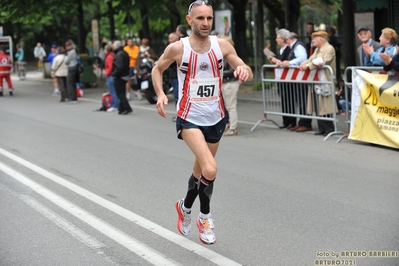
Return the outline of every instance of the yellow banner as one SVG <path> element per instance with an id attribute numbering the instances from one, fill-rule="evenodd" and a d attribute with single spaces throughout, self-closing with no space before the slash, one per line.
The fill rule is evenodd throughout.
<path id="1" fill-rule="evenodd" d="M 374 74 L 361 70 L 355 69 L 352 73 L 352 101 L 351 128 L 349 138 L 355 140 L 392 147 L 399 148 L 399 76 L 383 74 Z"/>

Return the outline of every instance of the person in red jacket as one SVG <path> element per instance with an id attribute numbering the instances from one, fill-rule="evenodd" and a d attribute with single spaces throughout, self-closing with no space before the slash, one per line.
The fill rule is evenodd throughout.
<path id="1" fill-rule="evenodd" d="M 114 81 L 114 80 L 111 74 L 112 72 L 112 67 L 115 55 L 113 52 L 113 49 L 111 45 L 106 45 L 105 48 L 105 72 L 107 79 L 106 78 L 108 88 L 110 93 L 112 97 L 112 102 L 110 108 L 107 109 L 108 112 L 112 112 L 118 110 L 118 99 L 115 88 Z"/>
<path id="2" fill-rule="evenodd" d="M 8 85 L 10 97 L 11 96 L 13 95 L 13 88 L 10 76 L 12 66 L 12 62 L 10 57 L 5 53 L 5 48 L 4 46 L 0 46 L 0 96 L 3 96 L 3 78 L 5 78 Z"/>

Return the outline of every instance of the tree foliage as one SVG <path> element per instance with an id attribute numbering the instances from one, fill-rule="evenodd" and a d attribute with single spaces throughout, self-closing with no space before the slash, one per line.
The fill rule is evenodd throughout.
<path id="1" fill-rule="evenodd" d="M 108 40 L 123 39 L 130 35 L 139 38 L 145 37 L 151 39 L 151 45 L 156 48 L 163 48 L 169 33 L 175 30 L 176 26 L 180 24 L 186 24 L 185 19 L 188 7 L 193 0 L 57 0 L 41 0 L 39 4 L 37 0 L 1 0 L 0 25 L 3 26 L 4 34 L 12 36 L 15 44 L 22 40 L 26 47 L 33 49 L 35 43 L 39 41 L 48 46 L 52 43 L 62 44 L 65 40 L 70 39 L 77 43 L 80 51 L 84 51 L 86 44 L 90 46 L 92 41 L 91 22 L 94 18 L 98 20 L 100 41 L 104 38 Z M 265 33 L 270 32 L 272 37 L 276 27 L 286 27 L 294 32 L 298 27 L 298 19 L 300 15 L 317 21 L 320 17 L 310 17 L 314 15 L 326 17 L 327 13 L 320 12 L 327 6 L 331 15 L 331 10 L 339 10 L 342 0 L 289 0 L 289 7 L 284 6 L 287 0 L 260 0 L 251 2 L 259 4 L 255 9 L 265 9 L 269 12 L 258 12 L 262 15 L 256 18 L 255 22 L 260 30 L 256 35 L 258 35 L 257 46 L 260 51 L 265 42 Z M 236 48 L 240 56 L 246 59 L 253 53 L 247 48 L 253 45 L 251 38 L 253 32 L 247 12 L 251 13 L 248 0 L 212 0 L 212 5 L 216 10 L 222 1 L 227 1 L 234 7 L 235 35 Z"/>

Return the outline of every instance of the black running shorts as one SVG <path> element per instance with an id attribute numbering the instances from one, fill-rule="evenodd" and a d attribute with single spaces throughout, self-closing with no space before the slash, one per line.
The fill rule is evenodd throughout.
<path id="1" fill-rule="evenodd" d="M 226 124 L 226 120 L 225 118 L 221 119 L 218 123 L 212 126 L 199 126 L 178 117 L 177 116 L 176 123 L 177 136 L 179 139 L 183 139 L 181 135 L 182 128 L 196 128 L 200 129 L 204 136 L 207 143 L 218 143 L 223 135 L 225 128 Z"/>

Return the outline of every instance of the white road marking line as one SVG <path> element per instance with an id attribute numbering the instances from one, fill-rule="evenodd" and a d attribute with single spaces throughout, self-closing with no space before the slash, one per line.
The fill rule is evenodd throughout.
<path id="1" fill-rule="evenodd" d="M 86 245 L 90 248 L 97 251 L 99 254 L 103 252 L 97 250 L 103 248 L 106 246 L 93 237 L 89 235 L 79 228 L 51 210 L 46 207 L 45 206 L 29 196 L 25 195 L 19 195 L 18 197 L 38 212 L 64 230 L 80 241 Z"/>
<path id="2" fill-rule="evenodd" d="M 48 219 L 64 230 L 71 234 L 71 235 L 79 240 L 111 263 L 116 264 L 112 257 L 105 253 L 106 246 L 93 237 L 92 237 L 65 219 L 46 207 L 42 204 L 36 200 L 27 195 L 19 194 L 6 187 L 0 183 L 0 190 L 6 191 L 19 198 L 29 205 Z"/>
<path id="3" fill-rule="evenodd" d="M 119 230 L 108 224 L 90 213 L 54 193 L 20 173 L 10 168 L 2 163 L 0 163 L 0 170 L 7 174 L 49 200 L 60 207 L 94 228 L 123 246 L 135 253 L 141 258 L 149 262 L 154 265 L 174 266 L 179 264 L 165 258 L 165 256 Z"/>
<path id="4" fill-rule="evenodd" d="M 1 154 L 35 172 L 76 193 L 101 206 L 115 213 L 160 236 L 202 257 L 211 261 L 217 265 L 224 266 L 239 266 L 240 264 L 211 250 L 199 244 L 197 244 L 184 237 L 165 228 L 128 210 L 105 199 L 91 192 L 68 181 L 52 173 L 17 156 L 5 150 L 0 148 L 0 154 Z"/>

